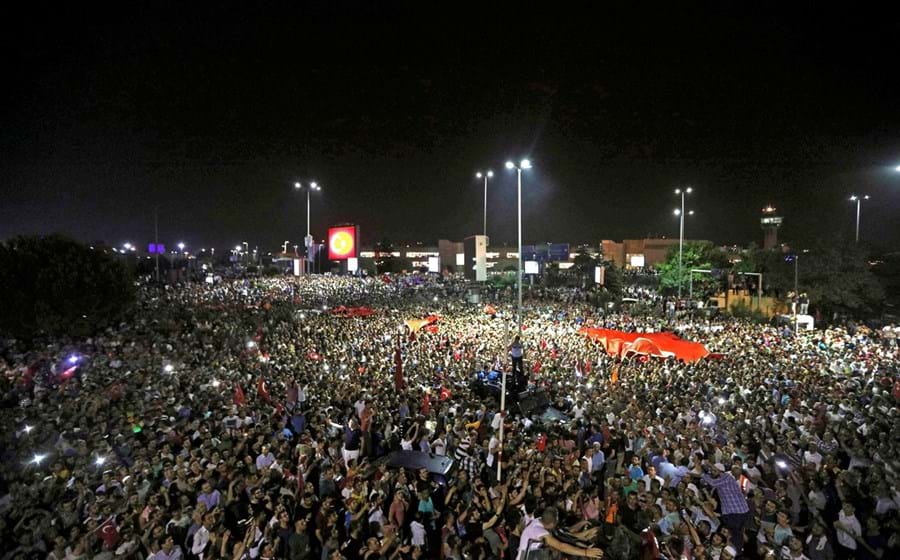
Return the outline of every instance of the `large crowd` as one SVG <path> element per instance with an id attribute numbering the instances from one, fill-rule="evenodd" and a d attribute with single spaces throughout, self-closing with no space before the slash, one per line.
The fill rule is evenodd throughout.
<path id="1" fill-rule="evenodd" d="M 694 363 L 642 356 L 612 357 L 578 330 L 585 325 L 639 332 L 678 328 L 661 313 L 641 317 L 597 310 L 578 297 L 529 297 L 520 330 L 509 300 L 471 302 L 462 284 L 437 280 L 323 277 L 245 280 L 164 288 L 144 286 L 134 319 L 87 340 L 58 340 L 27 351 L 11 344 L 1 360 L 0 558 L 99 559 L 375 559 L 438 558 L 446 560 L 576 557 L 697 559 L 773 558 L 781 560 L 888 559 L 900 555 L 900 435 L 897 331 L 835 328 L 805 332 L 723 318 L 697 325 L 685 335 L 708 346 L 713 356 Z M 520 354 L 531 392 L 542 391 L 568 421 L 544 423 L 517 412 L 515 398 L 504 416 L 495 397 L 472 391 L 476 373 L 512 368 L 511 349 Z M 452 457 L 455 465 L 447 477 L 387 466 L 377 459 L 400 449 Z"/>

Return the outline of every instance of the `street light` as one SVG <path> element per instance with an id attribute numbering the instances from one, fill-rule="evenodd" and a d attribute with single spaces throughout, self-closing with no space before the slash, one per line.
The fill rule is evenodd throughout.
<path id="1" fill-rule="evenodd" d="M 307 260 L 311 260 L 311 254 L 313 242 L 313 238 L 310 233 L 311 215 L 310 210 L 311 206 L 310 199 L 310 195 L 311 191 L 321 191 L 321 187 L 313 180 L 306 189 L 307 195 L 307 231 L 304 239 L 307 250 Z M 303 188 L 302 184 L 299 182 L 294 182 L 294 189 L 299 190 Z M 309 271 L 308 264 L 307 265 L 307 271 Z"/>
<path id="2" fill-rule="evenodd" d="M 483 234 L 486 238 L 487 207 L 487 199 L 488 183 L 488 179 L 493 177 L 493 173 L 490 169 L 485 173 L 477 172 L 475 177 L 479 179 L 484 178 L 484 213 L 483 230 Z"/>
<path id="3" fill-rule="evenodd" d="M 675 194 L 681 196 L 681 208 L 675 210 L 675 215 L 680 217 L 679 255 L 678 268 L 679 273 L 678 290 L 678 297 L 680 301 L 683 279 L 682 267 L 683 253 L 684 231 L 685 201 L 685 195 L 692 193 L 692 187 L 688 187 L 684 189 L 675 189 Z M 693 211 L 689 212 L 692 216 Z"/>
<path id="4" fill-rule="evenodd" d="M 521 332 L 522 284 L 522 196 L 522 171 L 532 168 L 530 160 L 526 159 L 522 159 L 518 166 L 511 161 L 507 161 L 505 165 L 508 170 L 516 170 L 517 176 L 517 203 L 518 225 L 518 248 L 517 255 L 518 259 L 517 278 L 517 310 L 516 315 L 517 337 Z M 502 471 L 503 433 L 505 407 L 506 385 L 506 372 L 505 367 L 502 375 L 501 392 L 501 418 L 499 436 L 500 459 L 497 465 L 498 479 L 501 479 Z"/>
<path id="5" fill-rule="evenodd" d="M 179 242 L 177 245 L 180 251 L 184 251 L 186 244 L 182 242 Z"/>
<path id="6" fill-rule="evenodd" d="M 860 196 L 852 195 L 848 200 L 856 202 L 856 227 L 855 240 L 857 243 L 859 239 L 860 219 L 861 205 L 862 200 L 869 200 L 871 196 L 867 195 Z"/>

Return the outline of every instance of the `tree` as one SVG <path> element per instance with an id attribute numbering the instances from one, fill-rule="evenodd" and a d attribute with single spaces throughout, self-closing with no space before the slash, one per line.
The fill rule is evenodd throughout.
<path id="1" fill-rule="evenodd" d="M 807 253 L 801 253 L 798 265 L 798 284 L 800 292 L 808 292 L 812 308 L 819 308 L 827 316 L 835 312 L 847 314 L 860 318 L 870 317 L 880 312 L 885 299 L 884 288 L 870 269 L 866 252 L 856 243 L 846 241 L 828 243 L 821 243 L 815 246 Z"/>
<path id="2" fill-rule="evenodd" d="M 62 335 L 87 336 L 120 320 L 129 309 L 135 298 L 134 283 L 126 267 L 103 250 L 93 250 L 79 243 L 58 235 L 48 237 L 26 236 L 14 238 L 0 245 L 0 323 L 0 333 L 29 341 L 40 335 L 58 336 Z"/>
<path id="3" fill-rule="evenodd" d="M 683 248 L 681 274 L 679 274 L 679 247 L 675 244 L 670 248 L 666 261 L 659 265 L 660 285 L 663 290 L 676 291 L 681 283 L 683 295 L 687 294 L 690 283 L 690 269 L 723 270 L 730 267 L 726 255 L 719 249 L 708 242 L 685 242 Z M 694 297 L 704 297 L 718 292 L 721 282 L 720 278 L 711 274 L 695 273 L 693 277 L 693 287 Z"/>

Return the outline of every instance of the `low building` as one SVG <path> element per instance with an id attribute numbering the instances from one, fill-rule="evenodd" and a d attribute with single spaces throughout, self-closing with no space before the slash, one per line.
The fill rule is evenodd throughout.
<path id="1" fill-rule="evenodd" d="M 679 238 L 645 238 L 643 239 L 626 239 L 620 242 L 609 240 L 602 240 L 600 244 L 603 258 L 612 262 L 620 268 L 636 268 L 655 267 L 665 261 L 671 248 L 679 245 Z M 690 242 L 685 239 L 685 243 Z"/>

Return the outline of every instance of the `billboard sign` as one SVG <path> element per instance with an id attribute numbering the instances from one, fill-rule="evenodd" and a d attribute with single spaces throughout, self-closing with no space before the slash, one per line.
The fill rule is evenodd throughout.
<path id="1" fill-rule="evenodd" d="M 538 261 L 529 260 L 524 262 L 524 274 L 539 274 L 539 265 Z"/>
<path id="2" fill-rule="evenodd" d="M 349 258 L 357 256 L 357 230 L 356 226 L 341 226 L 328 229 L 328 258 L 331 260 L 345 260 Z"/>

